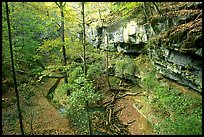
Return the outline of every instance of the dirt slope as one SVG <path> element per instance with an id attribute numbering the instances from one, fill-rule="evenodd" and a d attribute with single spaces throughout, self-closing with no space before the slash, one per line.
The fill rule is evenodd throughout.
<path id="1" fill-rule="evenodd" d="M 71 135 L 75 134 L 74 130 L 70 128 L 69 121 L 69 120 L 62 116 L 60 114 L 54 107 L 54 106 L 50 104 L 44 96 L 46 95 L 49 90 L 49 89 L 53 84 L 57 80 L 53 79 L 47 81 L 37 89 L 36 88 L 35 95 L 32 97 L 30 102 L 31 106 L 25 103 L 25 99 L 23 100 L 22 96 L 21 99 L 21 105 L 23 113 L 22 112 L 23 118 L 24 130 L 25 134 L 44 135 Z M 9 135 L 14 134 L 20 134 L 19 129 L 18 120 L 16 117 L 14 121 L 3 120 L 5 121 L 1 123 L 5 126 L 3 126 L 3 134 Z M 11 114 L 16 114 L 15 104 L 11 104 L 7 107 L 2 109 L 3 114 L 2 115 L 2 119 L 6 119 L 7 116 Z M 13 91 L 9 93 L 11 94 L 3 95 L 3 98 L 8 98 L 8 101 L 12 99 L 12 95 L 13 97 Z M 17 114 L 13 116 L 17 117 Z M 31 123 L 32 120 L 32 125 Z"/>

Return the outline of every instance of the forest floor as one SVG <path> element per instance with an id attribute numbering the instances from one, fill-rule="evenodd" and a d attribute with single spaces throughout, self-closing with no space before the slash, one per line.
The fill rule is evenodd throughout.
<path id="1" fill-rule="evenodd" d="M 62 116 L 56 108 L 49 102 L 45 96 L 48 92 L 51 86 L 55 83 L 56 79 L 48 79 L 43 84 L 38 86 L 37 89 L 35 86 L 35 95 L 31 98 L 29 102 L 27 102 L 20 96 L 23 119 L 24 130 L 25 134 L 44 135 L 75 135 L 79 133 L 72 127 L 70 121 L 66 117 Z M 127 125 L 128 130 L 130 135 L 149 135 L 156 134 L 153 129 L 152 125 L 148 120 L 148 118 L 139 111 L 141 107 L 146 108 L 148 107 L 142 100 L 141 98 L 145 93 L 143 89 L 139 87 L 135 86 L 131 88 L 131 90 L 125 92 L 131 92 L 133 93 L 138 92 L 138 95 L 130 96 L 129 95 L 115 100 L 114 106 L 114 110 L 122 109 L 121 110 L 118 116 L 119 120 L 124 124 Z M 13 135 L 20 134 L 18 115 L 14 98 L 15 96 L 14 90 L 7 93 L 2 95 L 2 98 L 7 99 L 1 104 L 3 105 L 2 110 L 2 134 L 7 135 Z M 187 88 L 185 88 L 179 84 L 174 84 L 176 83 L 167 79 L 168 84 L 179 87 L 183 92 L 188 92 Z M 136 101 L 140 106 L 135 107 Z"/>
<path id="2" fill-rule="evenodd" d="M 31 102 L 32 106 L 27 106 L 25 102 L 21 102 L 23 119 L 24 130 L 25 134 L 44 135 L 74 135 L 75 131 L 70 127 L 70 123 L 68 119 L 62 116 L 59 112 L 45 97 L 50 88 L 54 83 L 57 80 L 53 79 L 52 79 L 45 82 L 39 87 L 38 92 L 35 92 L 35 95 L 31 98 Z M 15 94 L 13 94 L 14 91 L 11 92 L 2 96 L 2 98 L 7 98 L 8 100 L 7 101 L 11 103 L 8 107 L 3 107 L 2 110 L 2 119 L 6 119 L 2 121 L 3 129 L 3 134 L 6 135 L 20 134 L 18 121 L 17 116 L 18 115 L 14 115 L 15 114 L 17 114 L 15 107 L 17 106 L 11 102 L 13 96 L 14 98 Z M 15 120 L 11 121 L 12 120 L 8 121 L 7 119 L 11 118 L 6 116 L 11 115 L 13 115 L 12 114 L 16 117 Z"/>
<path id="3" fill-rule="evenodd" d="M 150 135 L 154 134 L 154 133 L 153 129 L 149 121 L 142 115 L 137 110 L 134 106 L 136 98 L 137 98 L 138 101 L 141 98 L 138 96 L 126 96 L 117 100 L 116 100 L 115 104 L 114 109 L 117 110 L 120 108 L 123 108 L 120 113 L 119 118 L 122 122 L 123 124 L 128 125 L 128 129 L 130 134 L 133 135 Z"/>
<path id="4" fill-rule="evenodd" d="M 29 102 L 26 103 L 25 99 L 22 97 L 20 97 L 21 101 L 21 104 L 23 119 L 24 130 L 25 134 L 44 135 L 72 135 L 77 134 L 77 131 L 73 129 L 68 119 L 62 116 L 59 112 L 45 97 L 51 86 L 55 83 L 56 79 L 51 79 L 46 81 L 35 90 L 35 95 L 31 98 Z M 128 126 L 129 133 L 133 135 L 144 134 L 152 134 L 153 132 L 149 122 L 139 113 L 137 111 L 133 106 L 134 100 L 133 96 L 127 96 L 116 100 L 114 105 L 114 109 L 116 110 L 122 107 L 124 107 L 120 113 L 119 118 L 123 124 L 129 125 Z M 7 99 L 2 108 L 2 130 L 3 130 L 2 134 L 7 135 L 13 135 L 20 134 L 19 122 L 17 112 L 16 105 L 14 102 L 15 94 L 12 88 L 11 91 L 6 94 L 2 94 L 2 98 Z"/>
<path id="5" fill-rule="evenodd" d="M 54 83 L 57 80 L 55 79 L 51 79 L 51 80 L 47 82 L 43 85 L 41 90 L 42 92 L 38 94 L 33 97 L 33 102 L 40 107 L 35 107 L 37 108 L 33 111 L 38 114 L 34 114 L 35 117 L 33 123 L 34 134 L 41 134 L 54 135 L 52 134 L 59 135 L 71 135 L 75 134 L 74 130 L 70 127 L 70 123 L 68 119 L 62 116 L 59 112 L 45 97 L 50 88 Z"/>

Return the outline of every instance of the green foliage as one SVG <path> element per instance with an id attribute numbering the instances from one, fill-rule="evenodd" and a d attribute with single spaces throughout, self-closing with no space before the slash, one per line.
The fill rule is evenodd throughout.
<path id="1" fill-rule="evenodd" d="M 60 39 L 58 38 L 59 39 L 49 40 L 44 40 L 43 44 L 42 45 L 38 47 L 37 52 L 38 50 L 38 54 L 35 55 L 36 60 L 37 59 L 42 59 L 43 57 L 44 61 L 47 60 L 53 60 L 57 62 L 59 62 L 61 59 L 62 58 L 61 45 Z"/>
<path id="2" fill-rule="evenodd" d="M 180 95 L 178 91 L 174 89 L 172 90 L 167 89 L 169 88 L 159 86 L 155 89 L 156 93 L 157 102 L 162 103 L 163 107 L 173 116 L 172 118 L 168 118 L 159 123 L 159 126 L 162 127 L 160 133 L 173 134 L 186 134 L 190 135 L 201 134 L 202 128 L 201 124 L 202 114 L 202 109 L 201 107 L 202 105 L 200 101 L 185 94 L 184 95 Z"/>
<path id="3" fill-rule="evenodd" d="M 26 102 L 26 103 L 30 104 L 30 100 L 32 96 L 33 97 L 35 95 L 34 90 L 34 88 L 28 84 L 24 83 L 19 86 L 18 87 L 19 90 L 21 94 L 24 98 Z"/>
<path id="4" fill-rule="evenodd" d="M 74 84 L 68 84 L 68 88 L 72 91 L 71 96 L 69 99 L 70 105 L 76 109 L 81 109 L 85 108 L 86 103 L 84 102 L 88 101 L 90 104 L 94 104 L 97 100 L 100 100 L 102 96 L 100 94 L 96 93 L 93 85 L 91 81 L 89 81 L 83 77 L 78 77 L 78 78 L 74 80 Z M 75 108 L 76 107 L 78 108 Z"/>
<path id="5" fill-rule="evenodd" d="M 78 66 L 75 68 L 74 69 L 69 75 L 69 79 L 68 80 L 70 84 L 74 84 L 76 79 L 80 76 L 82 76 L 83 72 L 82 68 L 79 66 Z"/>
<path id="6" fill-rule="evenodd" d="M 124 78 L 133 77 L 136 69 L 136 67 L 134 63 L 134 60 L 129 58 L 125 58 L 124 60 L 120 60 L 116 62 L 115 67 L 116 76 L 119 76 Z"/>
<path id="7" fill-rule="evenodd" d="M 134 12 L 134 9 L 139 8 L 142 4 L 142 2 L 122 2 L 118 3 L 120 4 L 116 3 L 111 6 L 111 11 L 115 14 L 120 14 L 122 18 L 128 18 L 131 14 L 132 13 Z"/>
<path id="8" fill-rule="evenodd" d="M 161 134 L 179 135 L 201 135 L 202 133 L 202 124 L 201 126 L 202 120 L 202 114 L 199 108 L 200 113 L 193 113 L 190 115 L 186 117 L 185 115 L 176 115 L 174 119 L 169 118 L 169 117 L 164 120 L 160 123 L 159 124 L 160 129 L 159 132 Z"/>
<path id="9" fill-rule="evenodd" d="M 93 105 L 99 100 L 102 98 L 102 95 L 98 93 L 96 93 L 93 85 L 91 81 L 89 81 L 85 78 L 82 76 L 78 76 L 73 82 L 66 85 L 65 88 L 70 90 L 71 92 L 71 96 L 69 96 L 66 110 L 66 114 L 70 117 L 75 127 L 76 126 L 83 134 L 87 134 L 87 127 L 88 123 L 86 108 L 86 102 L 88 101 L 89 106 L 92 105 Z M 80 70 L 78 67 L 76 70 Z"/>
<path id="10" fill-rule="evenodd" d="M 104 59 L 104 54 L 103 56 L 102 52 L 97 49 L 96 49 L 91 45 L 87 45 L 87 53 L 88 61 L 87 59 L 88 64 L 97 63 L 95 62 L 99 63 L 103 63 Z"/>
<path id="11" fill-rule="evenodd" d="M 202 104 L 201 100 L 196 97 L 191 96 L 186 93 L 181 93 L 175 87 L 161 86 L 159 83 L 155 78 L 155 72 L 153 71 L 148 73 L 147 73 L 144 78 L 143 82 L 147 87 L 150 91 L 151 90 L 154 95 L 155 101 L 150 105 L 156 106 L 160 106 L 157 108 L 160 112 L 164 112 L 162 113 L 158 113 L 157 116 L 160 121 L 158 125 L 154 125 L 155 128 L 159 134 L 166 134 L 193 135 L 198 135 L 202 134 Z M 166 114 L 163 113 L 165 112 Z"/>
<path id="12" fill-rule="evenodd" d="M 143 81 L 144 84 L 148 90 L 153 89 L 154 88 L 157 83 L 158 85 L 158 82 L 157 82 L 155 77 L 156 71 L 152 71 L 147 74 L 149 75 L 144 76 Z"/>
<path id="13" fill-rule="evenodd" d="M 112 86 L 118 86 L 121 81 L 121 79 L 113 76 L 114 77 L 109 77 L 109 80 Z"/>
<path id="14" fill-rule="evenodd" d="M 87 77 L 92 80 L 95 80 L 93 79 L 103 74 L 104 73 L 104 69 L 103 69 L 101 64 L 97 63 L 90 65 L 89 66 L 87 73 Z"/>
<path id="15" fill-rule="evenodd" d="M 69 70 L 70 66 L 66 66 L 56 65 L 49 65 L 51 66 L 47 66 L 44 68 L 46 69 L 39 73 L 40 77 L 38 78 L 42 79 L 43 77 L 50 76 L 62 76 L 63 72 L 67 72 Z"/>
<path id="16" fill-rule="evenodd" d="M 50 36 L 51 38 L 51 33 L 55 31 L 55 29 L 52 25 L 48 26 L 46 25 L 50 23 L 48 18 L 43 14 L 36 10 L 40 5 L 43 7 L 44 3 L 40 3 L 36 4 L 37 3 L 17 2 L 12 2 L 14 3 L 9 3 L 9 7 L 10 11 L 9 13 L 10 19 L 11 35 L 14 58 L 15 68 L 17 70 L 26 72 L 26 77 L 31 76 L 33 76 L 40 72 L 43 69 L 39 69 L 40 65 L 36 62 L 35 57 L 37 49 L 41 43 L 44 38 Z M 10 54 L 8 38 L 8 33 L 7 18 L 5 12 L 5 3 L 2 3 L 2 42 L 3 48 L 2 46 L 3 72 L 3 76 L 7 78 L 8 79 L 11 72 Z M 22 74 L 17 74 L 19 84 L 23 81 L 23 77 Z"/>

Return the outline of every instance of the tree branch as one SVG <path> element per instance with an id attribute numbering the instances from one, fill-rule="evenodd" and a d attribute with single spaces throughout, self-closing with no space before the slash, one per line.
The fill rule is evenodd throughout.
<path id="1" fill-rule="evenodd" d="M 162 14 L 155 2 L 152 2 L 156 9 L 160 14 L 161 16 Z"/>
<path id="2" fill-rule="evenodd" d="M 58 7 L 60 8 L 60 5 L 56 2 L 55 2 Z"/>
<path id="3" fill-rule="evenodd" d="M 63 9 L 64 7 L 66 4 L 66 3 L 65 1 L 63 6 L 62 4 Z"/>

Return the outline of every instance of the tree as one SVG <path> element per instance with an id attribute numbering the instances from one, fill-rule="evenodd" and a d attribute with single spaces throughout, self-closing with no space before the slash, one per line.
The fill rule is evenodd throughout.
<path id="1" fill-rule="evenodd" d="M 84 12 L 85 14 L 84 9 L 84 2 L 82 2 L 82 11 L 83 25 L 83 51 L 84 55 L 83 53 L 84 65 L 84 76 L 86 79 L 86 53 L 85 55 L 86 51 L 86 47 L 85 49 L 86 45 L 86 39 L 85 26 L 85 22 L 84 17 L 85 19 L 84 14 L 85 16 Z M 86 100 L 86 108 L 87 112 L 88 126 L 88 130 L 90 135 L 92 135 L 91 125 L 91 121 L 89 115 L 88 104 L 88 100 Z"/>
<path id="2" fill-rule="evenodd" d="M 12 44 L 11 31 L 10 24 L 9 13 L 8 2 L 6 2 L 6 10 L 7 18 L 8 28 L 8 32 L 10 48 L 11 61 L 12 67 L 13 77 L 15 89 L 16 96 L 17 102 L 17 106 L 19 118 L 20 126 L 21 134 L 24 135 L 23 124 L 22 120 L 22 116 L 20 107 L 19 94 L 17 87 L 16 78 L 15 70 L 14 65 L 13 55 Z"/>
<path id="3" fill-rule="evenodd" d="M 109 91 L 111 89 L 109 79 L 108 68 L 108 63 L 109 65 L 108 61 L 109 59 L 108 55 L 109 57 L 108 52 L 109 52 L 108 49 L 108 37 L 106 31 L 107 30 L 103 31 L 106 33 L 104 34 L 106 38 L 105 45 L 106 43 L 106 73 L 108 86 Z M 103 29 L 104 26 L 104 21 L 101 16 L 100 8 L 98 6 L 98 11 L 102 26 Z"/>
<path id="4" fill-rule="evenodd" d="M 62 49 L 64 61 L 64 65 L 65 67 L 67 63 L 66 58 L 66 53 L 64 43 L 65 43 L 64 34 L 64 12 L 63 12 L 66 2 L 65 3 L 61 2 L 60 3 L 59 5 L 56 1 L 56 3 L 60 9 L 61 17 L 61 35 Z M 68 83 L 68 80 L 66 70 L 64 73 L 64 82 L 67 83 Z M 70 92 L 68 89 L 67 91 L 67 96 L 71 95 L 70 94 Z"/>
<path id="5" fill-rule="evenodd" d="M 40 59 L 35 58 L 37 51 L 44 39 L 50 38 L 54 37 L 54 29 L 50 32 L 52 25 L 50 25 L 50 21 L 44 12 L 45 7 L 43 7 L 44 3 L 39 4 L 41 3 L 18 2 L 14 2 L 9 4 L 10 8 L 10 20 L 11 34 L 13 37 L 12 41 L 13 43 L 14 56 L 15 66 L 17 70 L 15 75 L 19 78 L 16 84 L 20 84 L 28 81 L 27 77 L 33 77 L 35 76 L 44 69 L 45 65 L 45 61 Z M 10 54 L 6 47 L 9 47 L 7 36 L 8 31 L 6 27 L 6 17 L 4 11 L 2 14 L 2 55 L 3 67 L 2 65 L 3 73 L 3 79 L 8 80 L 10 80 L 11 67 L 10 60 L 7 55 Z"/>

